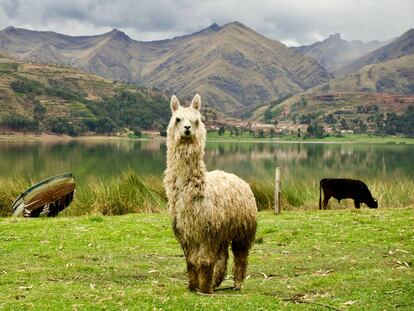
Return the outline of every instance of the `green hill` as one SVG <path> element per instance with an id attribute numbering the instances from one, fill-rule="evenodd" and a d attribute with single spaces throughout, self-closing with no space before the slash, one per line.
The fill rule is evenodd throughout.
<path id="1" fill-rule="evenodd" d="M 147 89 L 112 81 L 64 66 L 25 63 L 0 55 L 0 125 L 4 132 L 8 130 L 34 132 L 52 132 L 60 134 L 78 135 L 84 133 L 113 134 L 128 129 L 137 132 L 148 129 L 160 130 L 165 128 L 170 115 L 168 100 L 162 92 L 152 89 Z"/>

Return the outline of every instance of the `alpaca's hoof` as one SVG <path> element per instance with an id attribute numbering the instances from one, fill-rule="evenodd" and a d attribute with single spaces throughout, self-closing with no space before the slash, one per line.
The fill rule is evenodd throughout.
<path id="1" fill-rule="evenodd" d="M 206 288 L 204 289 L 199 289 L 199 292 L 203 294 L 213 294 L 213 289 L 211 288 L 206 289 Z"/>
<path id="2" fill-rule="evenodd" d="M 190 285 L 187 287 L 190 292 L 194 292 L 197 291 L 198 287 L 197 289 L 197 286 L 194 285 Z"/>
<path id="3" fill-rule="evenodd" d="M 235 285 L 233 288 L 234 291 L 238 291 L 241 290 L 241 285 Z"/>

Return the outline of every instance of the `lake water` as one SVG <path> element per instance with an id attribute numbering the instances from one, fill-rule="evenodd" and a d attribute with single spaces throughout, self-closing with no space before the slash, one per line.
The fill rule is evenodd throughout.
<path id="1" fill-rule="evenodd" d="M 220 169 L 235 173 L 248 180 L 267 179 L 272 180 L 275 166 L 281 166 L 283 181 L 316 181 L 324 177 L 341 177 L 365 179 L 370 178 L 391 179 L 406 178 L 414 178 L 414 146 L 406 145 L 323 144 L 278 143 L 207 142 L 205 161 L 209 170 Z M 118 175 L 129 169 L 144 174 L 161 175 L 165 168 L 165 159 L 166 147 L 164 142 L 156 141 L 136 141 L 120 140 L 98 141 L 75 140 L 66 142 L 14 142 L 6 140 L 0 142 L 0 177 L 20 175 L 28 179 L 37 180 L 68 171 L 73 172 L 78 182 L 83 183 L 91 177 L 109 177 Z"/>

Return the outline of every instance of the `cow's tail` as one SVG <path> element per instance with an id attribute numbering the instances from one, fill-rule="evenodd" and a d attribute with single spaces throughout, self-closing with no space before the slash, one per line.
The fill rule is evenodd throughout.
<path id="1" fill-rule="evenodd" d="M 319 186 L 319 210 L 323 209 L 322 208 L 321 195 L 321 187 L 322 181 L 321 179 Z"/>

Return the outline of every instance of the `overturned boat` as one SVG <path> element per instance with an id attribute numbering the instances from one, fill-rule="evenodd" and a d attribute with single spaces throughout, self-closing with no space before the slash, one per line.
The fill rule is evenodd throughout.
<path id="1" fill-rule="evenodd" d="M 73 199 L 75 191 L 76 185 L 75 179 L 72 173 L 65 173 L 44 180 L 34 185 L 22 193 L 20 195 L 14 202 L 12 206 L 14 216 L 21 215 L 25 217 L 37 217 L 42 216 L 51 217 L 56 216 L 67 207 L 69 206 Z"/>

